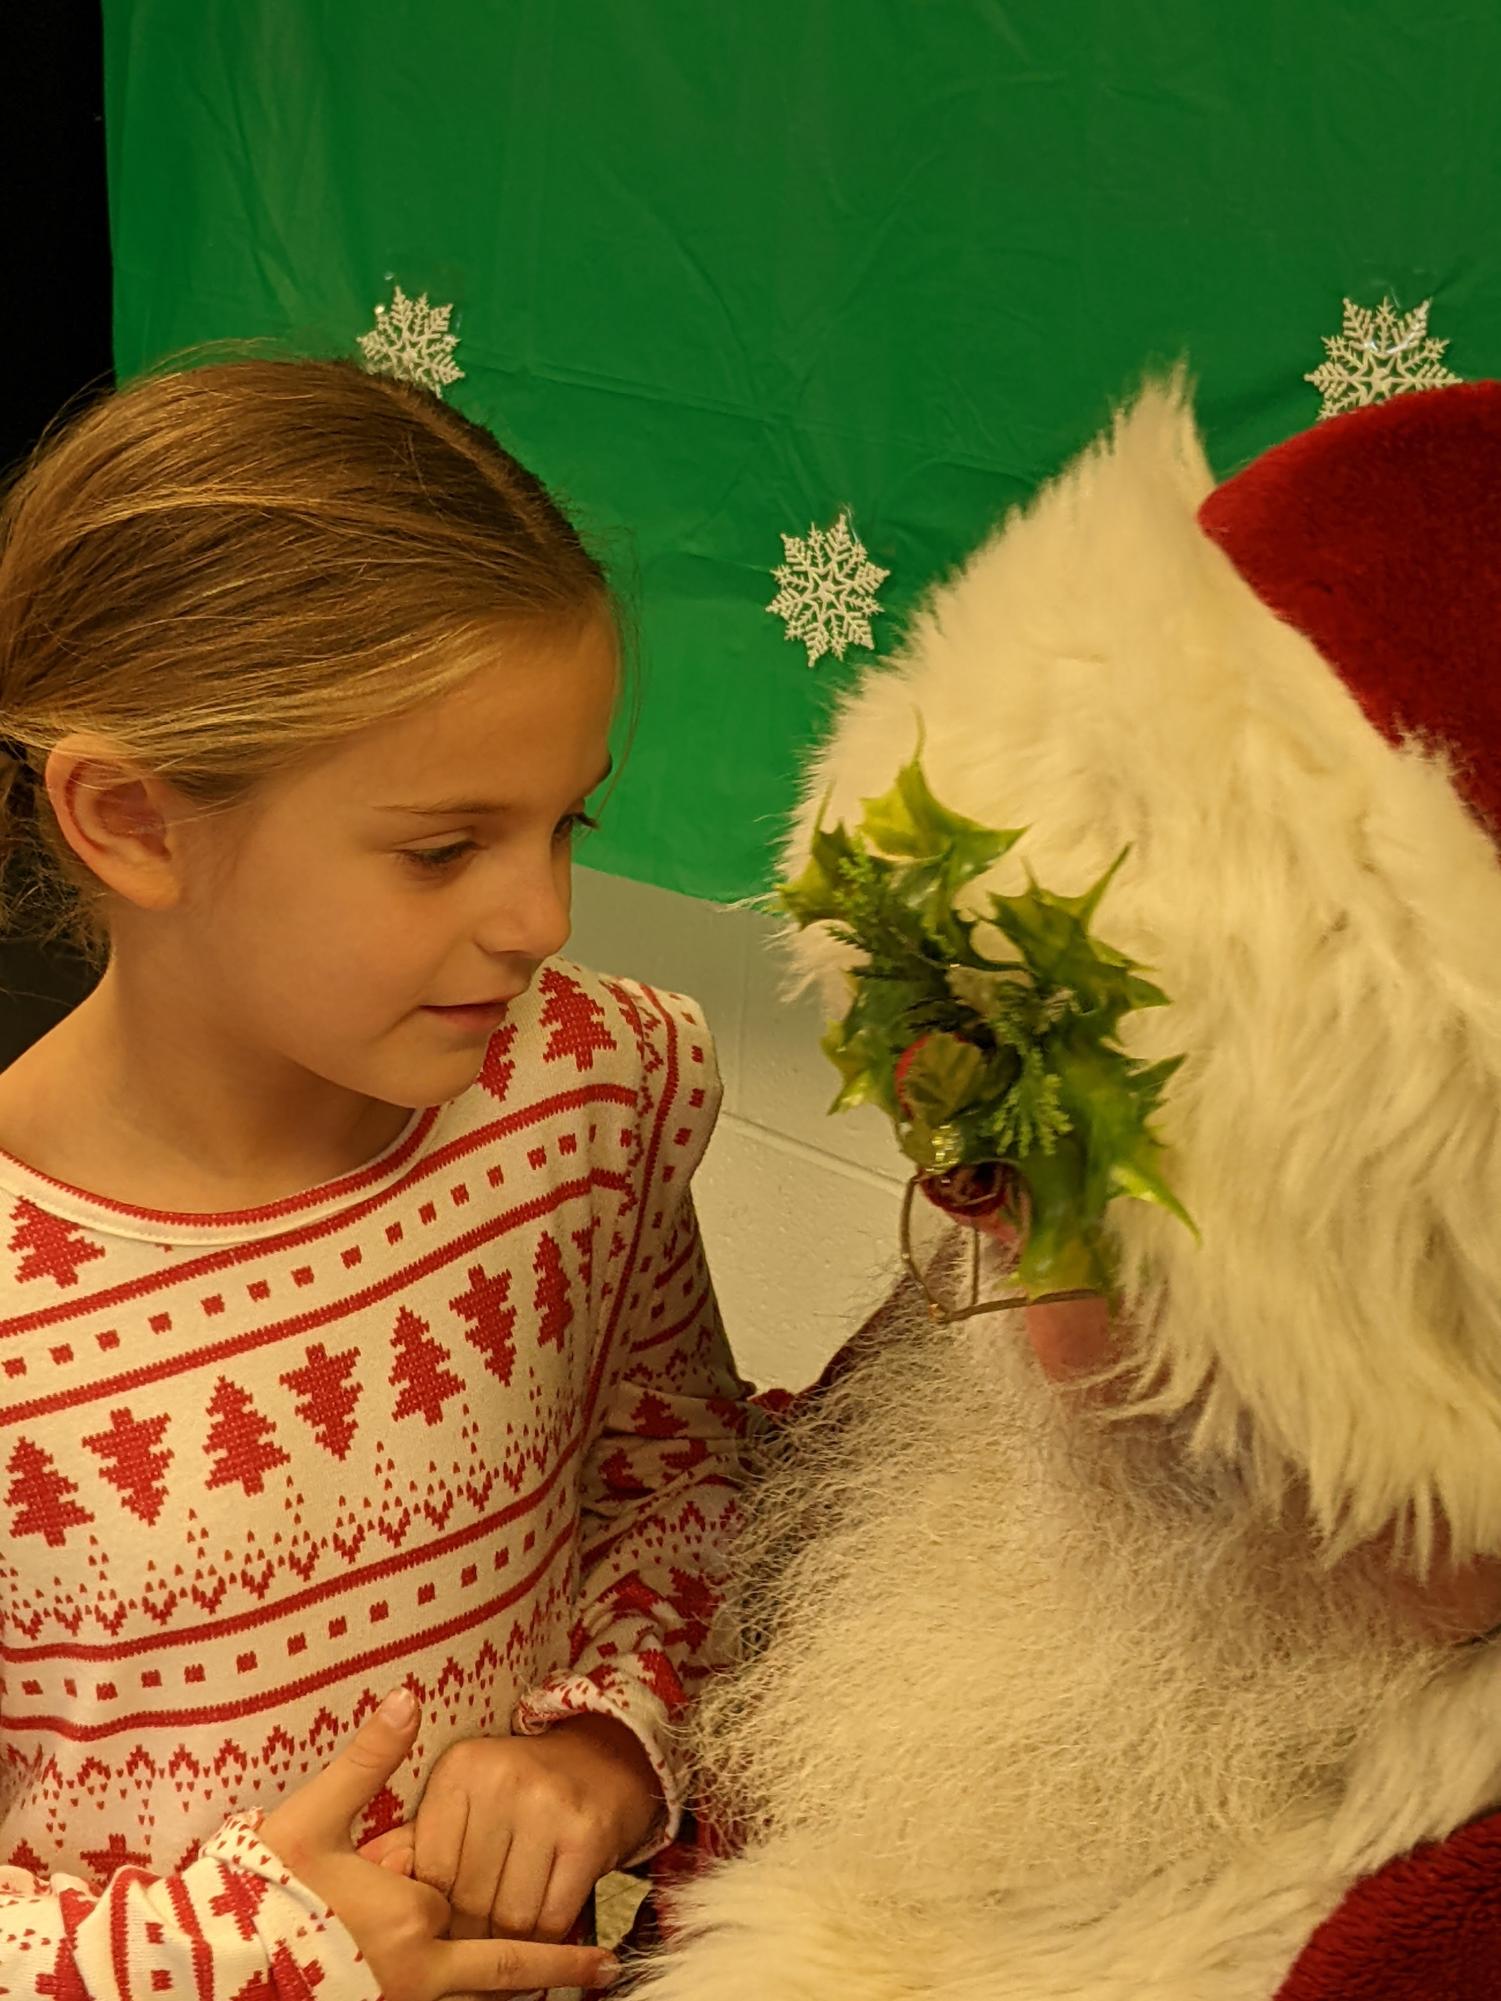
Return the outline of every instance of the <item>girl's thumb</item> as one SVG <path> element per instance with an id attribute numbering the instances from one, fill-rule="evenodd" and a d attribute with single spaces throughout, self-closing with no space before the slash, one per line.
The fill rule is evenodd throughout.
<path id="1" fill-rule="evenodd" d="M 327 1766 L 307 1782 L 276 1811 L 279 1819 L 295 1818 L 301 1838 L 348 1841 L 352 1823 L 398 1769 L 411 1750 L 421 1716 L 415 1699 L 405 1687 L 392 1691 Z"/>

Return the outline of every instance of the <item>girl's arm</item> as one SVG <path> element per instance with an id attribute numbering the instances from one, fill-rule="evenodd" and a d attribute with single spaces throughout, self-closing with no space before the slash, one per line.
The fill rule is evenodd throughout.
<path id="1" fill-rule="evenodd" d="M 349 1826 L 409 1754 L 418 1724 L 417 1707 L 405 1690 L 394 1693 L 330 1762 L 266 1815 L 234 1816 L 182 1872 L 159 1878 L 137 1868 L 119 1869 L 96 1895 L 71 1877 L 55 1876 L 45 1886 L 24 1869 L 0 1869 L 0 1995 L 45 2001 L 144 2001 L 157 1994 L 188 2001 L 430 2001 L 451 1993 L 525 1993 L 547 1986 L 607 1984 L 612 1962 L 597 1950 L 511 1941 L 448 1942 L 450 1906 L 436 1891 L 392 1874 L 354 1853 Z"/>
<path id="2" fill-rule="evenodd" d="M 64 1873 L 45 1879 L 16 1867 L 0 1868 L 0 1994 L 56 2001 L 134 2001 L 165 1994 L 177 2001 L 309 2001 L 315 1986 L 353 2001 L 379 2001 L 380 1987 L 349 1931 L 321 1899 L 293 1875 L 262 1838 L 260 1814 L 233 1815 L 203 1846 L 194 1861 L 177 1873 L 158 1877 L 137 1866 L 120 1868 L 97 1890 Z M 318 1778 L 326 1781 L 350 1761 L 347 1749 Z M 283 1804 L 295 1814 L 305 1786 Z M 404 1741 L 394 1746 L 393 1767 L 406 1753 Z"/>
<path id="3" fill-rule="evenodd" d="M 668 1727 L 719 1659 L 710 1630 L 726 1586 L 748 1428 L 746 1390 L 730 1359 L 691 1204 L 685 1200 L 670 1234 L 650 1298 L 666 1310 L 656 1318 L 644 1310 L 605 1410 L 585 1474 L 581 1600 L 573 1629 L 570 1666 L 549 1676 L 517 1704 L 512 1728 L 529 1735 L 580 1711 L 613 1716 L 637 1734 L 656 1772 L 667 1808 L 663 1821 L 630 1862 L 641 1861 L 664 1845 L 677 1830 L 686 1775 L 679 1770 Z"/>
<path id="4" fill-rule="evenodd" d="M 316 1985 L 353 2001 L 379 2001 L 379 1987 L 345 1927 L 286 1871 L 259 1838 L 253 1815 L 233 1819 L 205 1844 L 196 1860 L 177 1874 L 157 1878 L 138 1868 L 121 1868 L 97 1892 L 63 1874 L 44 1882 L 17 1868 L 0 1871 L 0 1991 L 9 1996 L 68 2001 L 127 2001 L 162 1994 L 190 2001 L 247 1994 L 259 2001 L 309 2001 Z"/>

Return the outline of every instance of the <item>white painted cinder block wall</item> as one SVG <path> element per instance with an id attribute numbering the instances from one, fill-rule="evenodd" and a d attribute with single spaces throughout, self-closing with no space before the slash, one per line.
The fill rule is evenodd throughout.
<path id="1" fill-rule="evenodd" d="M 717 1048 L 725 1090 L 720 1125 L 695 1182 L 698 1209 L 726 1325 L 740 1368 L 758 1386 L 799 1387 L 816 1376 L 827 1359 L 888 1291 L 895 1277 L 902 1168 L 888 1122 L 871 1108 L 826 1116 L 839 1079 L 818 1046 L 823 1020 L 812 995 L 790 1002 L 769 918 L 745 908 L 724 909 L 685 896 L 581 868 L 575 870 L 574 929 L 567 955 L 588 966 L 693 996 L 704 1008 Z"/>

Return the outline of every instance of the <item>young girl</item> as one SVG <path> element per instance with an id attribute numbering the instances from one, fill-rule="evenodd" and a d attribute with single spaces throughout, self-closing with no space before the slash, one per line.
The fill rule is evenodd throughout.
<path id="1" fill-rule="evenodd" d="M 34 847 L 108 954 L 97 991 L 0 1078 L 0 1741 L 0 1991 L 29 1996 L 433 1997 L 607 1984 L 612 1965 L 566 1939 L 598 1875 L 671 1839 L 682 1794 L 668 1727 L 705 1672 L 739 1468 L 743 1412 L 697 1235 L 688 1185 L 714 1116 L 717 1086 L 704 1025 L 686 1003 L 551 962 L 568 937 L 570 843 L 605 775 L 619 654 L 604 578 L 546 491 L 482 431 L 419 390 L 330 363 L 246 362 L 157 376 L 96 406 L 18 482 L 0 550 L 0 764 L 8 845 Z"/>

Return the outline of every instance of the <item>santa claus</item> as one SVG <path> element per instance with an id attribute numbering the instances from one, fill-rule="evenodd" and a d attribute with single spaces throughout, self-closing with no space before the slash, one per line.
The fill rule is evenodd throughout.
<path id="1" fill-rule="evenodd" d="M 1155 1119 L 1167 1173 L 1197 1232 L 1147 1203 L 1115 1201 L 1107 1215 L 1114 1298 L 1052 1301 L 945 1325 L 900 1299 L 793 1423 L 763 1487 L 747 1550 L 748 1664 L 705 1700 L 700 1731 L 717 1813 L 742 1829 L 741 1847 L 674 1900 L 674 1942 L 639 1990 L 650 2001 L 1467 2001 L 1501 1990 L 1501 1801 L 1501 479 L 1501 383 L 1414 394 L 1313 428 L 1216 488 L 1180 384 L 1154 388 L 927 604 L 899 660 L 854 691 L 811 772 L 792 852 L 804 852 L 815 805 L 852 819 L 910 754 L 918 714 L 933 792 L 983 823 L 1030 829 L 992 881 L 1083 890 L 1126 848 L 1098 921 L 1171 997 L 1122 1027 L 1131 1056 L 1183 1055 Z M 835 996 L 845 947 L 811 927 L 796 948 Z"/>

